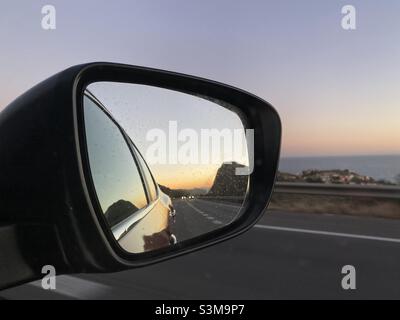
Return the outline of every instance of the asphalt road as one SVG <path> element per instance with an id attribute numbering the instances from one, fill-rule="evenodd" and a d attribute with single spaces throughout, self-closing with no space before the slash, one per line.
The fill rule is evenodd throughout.
<path id="1" fill-rule="evenodd" d="M 65 276 L 57 277 L 57 291 L 44 291 L 38 282 L 3 291 L 0 295 L 6 298 L 39 299 L 91 298 L 96 299 L 274 299 L 341 298 L 345 299 L 360 298 L 400 298 L 400 221 L 361 217 L 353 217 L 334 215 L 318 215 L 269 211 L 251 231 L 234 239 L 207 249 L 172 260 L 148 267 L 112 274 Z M 194 219 L 199 219 L 200 228 L 217 228 L 231 219 L 237 214 L 237 207 L 232 204 L 221 204 L 191 199 L 189 203 L 181 202 L 175 205 L 190 218 L 179 223 L 187 224 Z M 356 269 L 356 290 L 347 291 L 342 289 L 341 284 L 342 277 L 341 270 L 344 265 L 353 265 Z M 203 230 L 194 228 L 187 233 L 178 234 L 178 239 Z M 210 218 L 205 217 L 201 212 L 206 213 Z"/>

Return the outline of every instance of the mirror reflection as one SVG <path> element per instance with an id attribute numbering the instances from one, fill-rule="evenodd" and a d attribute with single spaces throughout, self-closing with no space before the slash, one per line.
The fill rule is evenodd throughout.
<path id="1" fill-rule="evenodd" d="M 244 129 L 240 116 L 230 106 L 200 97 L 161 88 L 134 84 L 107 82 L 97 82 L 86 87 L 83 99 L 85 133 L 90 172 L 98 203 L 114 236 L 122 248 L 131 253 L 139 253 L 160 249 L 202 235 L 230 224 L 239 217 L 247 191 L 252 165 L 250 145 L 253 137 L 253 131 Z"/>

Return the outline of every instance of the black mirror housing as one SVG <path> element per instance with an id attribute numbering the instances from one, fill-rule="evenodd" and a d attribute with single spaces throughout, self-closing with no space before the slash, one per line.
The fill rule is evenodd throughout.
<path id="1" fill-rule="evenodd" d="M 221 83 L 181 74 L 148 68 L 108 63 L 91 63 L 70 68 L 42 82 L 18 98 L 0 113 L 0 289 L 40 278 L 43 265 L 53 265 L 58 274 L 98 272 L 113 272 L 147 265 L 200 249 L 233 237 L 251 228 L 266 209 L 272 192 L 278 165 L 281 136 L 281 124 L 278 114 L 270 104 L 251 94 Z M 138 254 L 130 254 L 120 249 L 111 233 L 104 223 L 92 202 L 93 189 L 88 178 L 88 160 L 83 148 L 84 140 L 82 131 L 83 115 L 83 92 L 87 85 L 96 81 L 112 81 L 142 84 L 170 89 L 219 101 L 235 107 L 246 120 L 246 127 L 254 129 L 254 169 L 251 175 L 244 213 L 237 221 L 220 229 L 177 245 L 170 249 Z"/>

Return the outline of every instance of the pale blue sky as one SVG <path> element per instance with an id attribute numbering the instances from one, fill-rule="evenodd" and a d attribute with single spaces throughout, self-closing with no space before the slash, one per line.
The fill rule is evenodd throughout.
<path id="1" fill-rule="evenodd" d="M 272 103 L 281 115 L 284 127 L 283 156 L 400 153 L 400 4 L 398 0 L 323 1 L 319 0 L 229 1 L 189 1 L 185 0 L 131 1 L 60 1 L 2 0 L 0 14 L 0 109 L 33 85 L 56 72 L 75 64 L 100 60 L 148 66 L 192 74 L 228 83 L 250 91 Z M 41 30 L 41 7 L 46 4 L 53 4 L 57 10 L 57 28 L 54 32 Z M 357 31 L 346 31 L 341 28 L 341 6 L 351 4 L 357 8 Z"/>

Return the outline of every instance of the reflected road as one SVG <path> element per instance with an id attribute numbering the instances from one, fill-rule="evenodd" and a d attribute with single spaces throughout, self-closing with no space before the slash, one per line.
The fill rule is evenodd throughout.
<path id="1" fill-rule="evenodd" d="M 200 199 L 186 199 L 184 200 L 173 200 L 173 204 L 176 211 L 176 223 L 169 225 L 172 232 L 177 238 L 178 242 L 198 236 L 222 227 L 233 221 L 237 215 L 241 207 L 239 204 L 217 202 Z"/>

